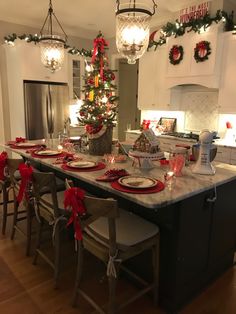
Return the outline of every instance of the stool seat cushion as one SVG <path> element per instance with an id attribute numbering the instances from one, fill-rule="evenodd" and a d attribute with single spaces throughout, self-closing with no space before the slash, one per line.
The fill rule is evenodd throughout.
<path id="1" fill-rule="evenodd" d="M 122 209 L 119 209 L 119 216 L 116 220 L 116 240 L 117 244 L 121 249 L 126 247 L 130 247 L 142 242 L 153 237 L 159 233 L 159 228 L 155 225 L 132 213 Z M 95 239 L 103 244 L 107 245 L 109 240 L 108 223 L 107 218 L 101 217 L 95 221 L 88 226 L 85 230 L 89 235 Z"/>

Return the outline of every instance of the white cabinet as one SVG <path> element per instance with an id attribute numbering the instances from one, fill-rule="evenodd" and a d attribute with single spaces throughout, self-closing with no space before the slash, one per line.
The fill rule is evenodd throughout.
<path id="1" fill-rule="evenodd" d="M 183 145 L 188 146 L 192 147 L 191 146 L 196 142 L 186 141 L 182 139 L 174 138 L 167 138 L 164 136 L 160 136 L 162 137 L 158 137 L 160 144 L 161 151 L 168 152 L 170 152 L 173 147 L 176 147 L 176 145 Z"/>
<path id="2" fill-rule="evenodd" d="M 138 91 L 138 108 L 141 110 L 178 110 L 180 95 L 180 88 L 173 90 L 166 88 L 165 81 L 165 76 L 167 57 L 167 49 L 164 45 L 163 47 L 158 47 L 156 51 L 152 51 L 145 53 L 143 57 L 139 61 L 139 68 Z"/>
<path id="3" fill-rule="evenodd" d="M 226 163 L 230 163 L 231 159 L 231 149 L 230 147 L 218 146 L 217 147 L 217 152 L 216 156 L 214 160 L 215 161 Z"/>
<path id="4" fill-rule="evenodd" d="M 48 69 L 44 67 L 41 61 L 40 48 L 38 44 L 30 43 L 25 43 L 27 42 L 17 40 L 14 47 L 6 45 L 5 46 L 6 55 L 7 59 L 7 63 L 14 64 L 15 71 L 17 71 L 22 80 L 46 81 L 49 82 L 59 82 L 68 83 L 68 64 L 67 66 L 68 58 L 66 50 L 65 53 L 65 58 L 61 69 L 53 73 Z"/>
<path id="5" fill-rule="evenodd" d="M 84 73 L 84 58 L 81 56 L 77 56 L 69 55 L 68 58 L 68 71 L 69 89 L 69 93 L 70 99 L 81 98 L 82 96 L 83 77 Z"/>
<path id="6" fill-rule="evenodd" d="M 222 31 L 221 26 L 215 25 L 209 28 L 206 32 L 200 34 L 192 32 L 181 37 L 174 38 L 170 38 L 167 45 L 168 49 L 167 55 L 174 45 L 178 45 L 182 46 L 184 50 L 183 59 L 179 64 L 175 65 L 171 64 L 168 60 L 166 71 L 166 86 L 170 88 L 177 85 L 188 84 L 196 84 L 205 86 L 211 88 L 219 88 L 222 53 Z M 194 49 L 197 43 L 202 41 L 206 41 L 210 42 L 211 52 L 207 61 L 201 62 L 197 62 L 194 58 Z"/>
<path id="7" fill-rule="evenodd" d="M 219 92 L 219 107 L 220 113 L 236 113 L 236 82 L 235 78 L 236 68 L 236 36 L 232 36 L 231 32 L 228 34 L 224 34 L 224 45 L 223 60 L 221 76 L 221 80 Z"/>

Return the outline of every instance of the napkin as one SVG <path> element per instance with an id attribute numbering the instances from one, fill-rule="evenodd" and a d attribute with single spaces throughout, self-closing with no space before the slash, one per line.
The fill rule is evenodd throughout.
<path id="1" fill-rule="evenodd" d="M 104 175 L 97 178 L 95 179 L 98 181 L 111 182 L 116 180 L 124 176 L 126 176 L 130 174 L 124 169 L 111 169 L 107 171 L 106 171 Z"/>

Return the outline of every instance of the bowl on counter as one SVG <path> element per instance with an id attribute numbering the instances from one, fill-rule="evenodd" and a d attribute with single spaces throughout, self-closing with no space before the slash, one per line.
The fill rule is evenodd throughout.
<path id="1" fill-rule="evenodd" d="M 200 146 L 200 144 L 196 144 L 192 146 L 192 154 L 194 161 L 197 161 L 199 156 Z M 210 151 L 210 162 L 211 162 L 215 159 L 217 151 L 217 146 L 213 145 L 212 144 Z"/>

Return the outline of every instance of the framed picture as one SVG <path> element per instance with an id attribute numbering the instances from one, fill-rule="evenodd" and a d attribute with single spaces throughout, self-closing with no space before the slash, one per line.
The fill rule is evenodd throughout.
<path id="1" fill-rule="evenodd" d="M 163 130 L 163 132 L 173 132 L 175 131 L 176 121 L 178 119 L 174 118 L 171 118 L 161 117 L 158 123 L 158 125 L 161 125 Z"/>

